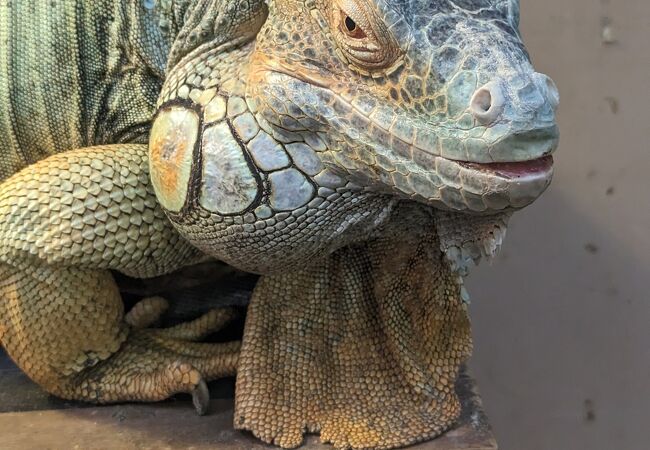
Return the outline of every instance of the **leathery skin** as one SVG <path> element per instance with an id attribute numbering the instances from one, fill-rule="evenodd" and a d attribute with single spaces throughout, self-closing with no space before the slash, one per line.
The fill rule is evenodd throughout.
<path id="1" fill-rule="evenodd" d="M 433 438 L 451 427 L 460 410 L 453 388 L 459 367 L 471 354 L 471 339 L 463 278 L 480 258 L 493 256 L 502 242 L 510 215 L 537 199 L 550 184 L 558 133 L 554 118 L 559 96 L 551 78 L 534 71 L 518 31 L 518 0 L 137 0 L 123 2 L 66 0 L 33 6 L 17 1 L 0 9 L 0 290 L 0 341 L 20 367 L 46 390 L 61 397 L 100 403 L 161 400 L 177 392 L 191 392 L 198 413 L 207 411 L 207 380 L 237 373 L 235 428 L 249 430 L 264 441 L 288 448 L 299 446 L 305 432 L 316 432 L 337 448 L 394 448 Z M 203 259 L 208 255 L 262 276 L 252 296 L 243 342 L 208 344 L 199 341 L 228 322 L 235 314 L 226 308 L 169 329 L 150 328 L 168 306 L 163 298 L 146 298 L 126 314 L 110 270 L 149 278 Z"/>

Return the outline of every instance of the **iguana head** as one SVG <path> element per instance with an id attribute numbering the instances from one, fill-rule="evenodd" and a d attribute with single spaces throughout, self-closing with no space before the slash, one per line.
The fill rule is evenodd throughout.
<path id="1" fill-rule="evenodd" d="M 559 98 L 551 78 L 534 71 L 518 32 L 519 5 L 517 0 L 315 0 L 308 2 L 293 0 L 274 0 L 270 16 L 258 37 L 250 74 L 249 94 L 258 101 L 263 115 L 271 122 L 293 132 L 309 132 L 321 137 L 328 149 L 320 153 L 326 164 L 338 167 L 358 183 L 455 210 L 483 211 L 525 206 L 539 196 L 550 182 L 552 161 L 550 155 L 557 147 L 558 135 L 554 113 Z M 284 104 L 288 110 L 274 110 L 275 104 Z"/>
<path id="2" fill-rule="evenodd" d="M 518 32 L 519 0 L 268 0 L 193 0 L 172 52 L 169 71 L 151 138 L 152 178 L 159 198 L 174 223 L 199 246 L 213 250 L 216 233 L 196 230 L 210 222 L 224 229 L 247 223 L 252 234 L 290 216 L 313 226 L 309 245 L 324 247 L 319 242 L 345 243 L 337 234 L 365 221 L 375 223 L 394 199 L 413 200 L 437 209 L 488 214 L 516 210 L 532 202 L 548 187 L 552 174 L 552 156 L 559 139 L 554 113 L 558 103 L 558 91 L 550 78 L 534 71 Z M 238 233 L 240 247 L 247 232 Z"/>

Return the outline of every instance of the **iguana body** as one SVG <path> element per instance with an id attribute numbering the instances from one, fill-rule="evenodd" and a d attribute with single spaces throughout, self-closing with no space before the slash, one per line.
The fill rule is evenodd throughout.
<path id="1" fill-rule="evenodd" d="M 533 71 L 517 33 L 518 3 L 506 0 L 334 0 L 272 0 L 172 0 L 92 3 L 71 0 L 51 6 L 2 5 L 2 60 L 0 135 L 7 142 L 0 165 L 4 177 L 38 161 L 0 184 L 0 332 L 4 346 L 23 369 L 47 390 L 63 397 L 99 402 L 160 399 L 179 391 L 193 392 L 200 411 L 206 406 L 203 380 L 234 373 L 239 356 L 235 424 L 285 448 L 300 445 L 304 431 L 320 431 L 322 439 L 342 448 L 394 448 L 438 435 L 452 424 L 460 409 L 453 388 L 459 365 L 470 355 L 471 343 L 462 280 L 470 262 L 494 253 L 501 241 L 508 215 L 539 197 L 551 180 L 551 153 L 558 143 L 554 115 L 558 94 L 549 78 Z M 171 271 L 202 256 L 196 248 L 240 268 L 263 275 L 252 296 L 241 353 L 238 344 L 191 343 L 223 324 L 231 313 L 215 310 L 197 321 L 167 330 L 145 329 L 165 307 L 162 299 L 146 299 L 126 316 L 109 269 L 144 278 Z M 157 111 L 146 152 L 145 145 L 157 98 Z"/>
<path id="2" fill-rule="evenodd" d="M 92 2 L 63 1 L 54 3 L 17 1 L 0 3 L 0 99 L 0 135 L 2 139 L 2 159 L 0 163 L 0 179 L 4 179 L 28 165 L 53 154 L 72 149 L 96 145 L 129 142 L 146 143 L 151 120 L 164 77 L 164 71 L 170 44 L 158 24 L 158 19 L 153 12 L 142 7 L 142 2 L 117 2 L 101 0 Z"/>
<path id="3" fill-rule="evenodd" d="M 28 166 L 0 186 L 0 282 L 3 297 L 0 306 L 0 334 L 4 347 L 26 373 L 47 390 L 62 397 L 101 402 L 163 399 L 175 392 L 186 391 L 199 395 L 195 400 L 206 402 L 204 378 L 235 373 L 238 343 L 216 346 L 189 343 L 226 321 L 232 312 L 215 312 L 195 324 L 162 332 L 132 330 L 152 322 L 164 307 L 159 299 L 148 299 L 125 322 L 122 303 L 109 269 L 145 278 L 168 272 L 200 258 L 199 252 L 180 238 L 167 221 L 148 180 L 147 146 L 121 143 L 146 143 L 156 101 L 162 82 L 169 46 L 159 25 L 164 16 L 138 2 L 100 2 L 66 1 L 53 3 L 3 2 L 0 11 L 0 131 L 2 138 L 0 174 L 4 178 Z"/>

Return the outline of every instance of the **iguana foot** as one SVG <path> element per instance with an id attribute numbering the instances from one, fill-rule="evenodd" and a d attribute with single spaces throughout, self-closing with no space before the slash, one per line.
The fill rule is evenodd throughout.
<path id="1" fill-rule="evenodd" d="M 67 389 L 73 398 L 101 403 L 109 403 L 125 401 L 159 401 L 177 393 L 188 393 L 192 395 L 195 408 L 199 414 L 205 414 L 209 404 L 209 393 L 205 382 L 222 377 L 235 375 L 239 354 L 240 342 L 216 343 L 204 343 L 194 342 L 217 331 L 235 316 L 234 310 L 226 309 L 213 310 L 196 320 L 165 329 L 134 329 L 117 353 L 88 370 L 76 375 L 68 384 Z M 151 305 L 151 300 L 145 300 L 133 308 L 132 312 Z M 156 299 L 156 303 L 161 304 L 160 299 Z"/>

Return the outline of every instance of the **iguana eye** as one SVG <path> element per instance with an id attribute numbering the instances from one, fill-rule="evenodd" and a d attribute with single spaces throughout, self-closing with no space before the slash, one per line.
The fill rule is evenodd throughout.
<path id="1" fill-rule="evenodd" d="M 334 36 L 342 55 L 353 68 L 362 73 L 367 74 L 386 69 L 394 64 L 401 54 L 399 47 L 391 33 L 381 19 L 369 6 L 366 0 L 332 0 L 330 18 Z"/>
<path id="2" fill-rule="evenodd" d="M 358 25 L 351 17 L 342 11 L 341 12 L 341 19 L 342 31 L 346 34 L 353 39 L 363 39 L 367 37 L 366 33 Z"/>

